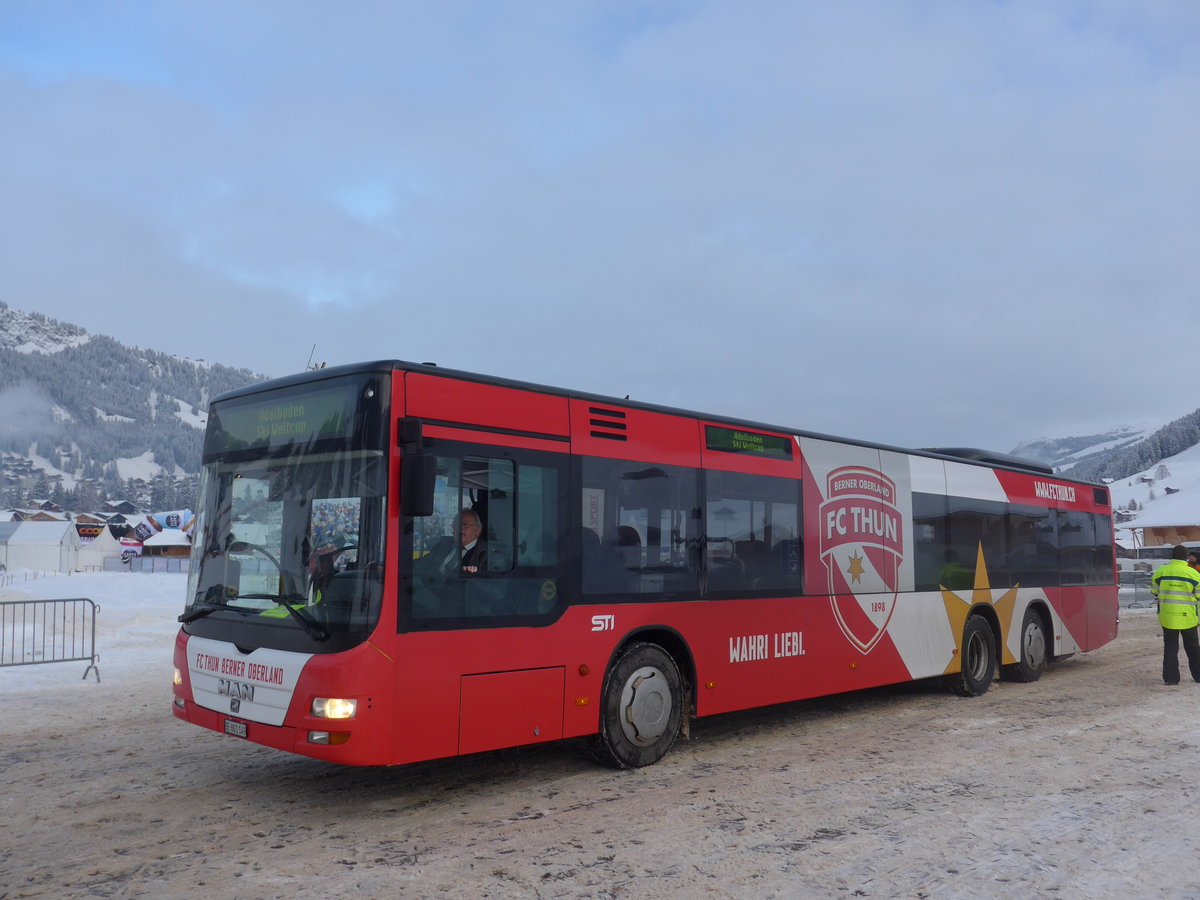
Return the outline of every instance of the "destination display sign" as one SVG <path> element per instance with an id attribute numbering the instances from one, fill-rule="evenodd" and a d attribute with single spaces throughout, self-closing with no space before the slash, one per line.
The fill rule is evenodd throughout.
<path id="1" fill-rule="evenodd" d="M 307 444 L 327 438 L 349 438 L 353 429 L 355 408 L 360 386 L 356 381 L 330 388 L 293 392 L 273 397 L 249 398 L 215 406 L 211 412 L 211 419 L 204 454 L 254 448 L 269 448 L 290 444 Z"/>
<path id="2" fill-rule="evenodd" d="M 789 437 L 765 434 L 746 430 L 710 425 L 705 425 L 706 449 L 711 450 L 737 453 L 782 460 L 792 459 L 794 441 Z"/>

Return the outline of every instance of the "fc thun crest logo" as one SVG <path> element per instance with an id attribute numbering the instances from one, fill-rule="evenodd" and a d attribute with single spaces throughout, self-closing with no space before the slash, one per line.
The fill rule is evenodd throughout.
<path id="1" fill-rule="evenodd" d="M 825 499 L 820 508 L 820 554 L 827 573 L 828 592 L 837 621 L 846 637 L 864 654 L 870 651 L 883 636 L 894 610 L 900 569 L 903 558 L 903 517 L 897 505 L 895 482 L 877 470 L 861 466 L 845 466 L 832 471 L 827 475 Z"/>

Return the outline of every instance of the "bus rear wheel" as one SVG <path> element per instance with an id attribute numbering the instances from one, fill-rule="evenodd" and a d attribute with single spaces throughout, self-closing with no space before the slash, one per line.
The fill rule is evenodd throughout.
<path id="1" fill-rule="evenodd" d="M 1001 666 L 1001 679 L 1027 683 L 1039 680 L 1047 665 L 1047 641 L 1043 619 L 1035 609 L 1030 608 L 1025 611 L 1020 632 L 1020 651 L 1017 663 Z"/>
<path id="2" fill-rule="evenodd" d="M 637 642 L 630 645 L 611 667 L 606 676 L 601 705 L 599 734 L 592 740 L 592 752 L 600 762 L 620 768 L 635 768 L 655 764 L 666 755 L 679 733 L 683 709 L 682 683 L 678 668 L 670 655 L 657 644 Z"/>
<path id="3" fill-rule="evenodd" d="M 991 626 L 983 616 L 971 613 L 965 622 L 961 647 L 961 672 L 950 676 L 949 687 L 956 693 L 967 697 L 979 696 L 987 692 L 996 673 L 996 642 Z"/>

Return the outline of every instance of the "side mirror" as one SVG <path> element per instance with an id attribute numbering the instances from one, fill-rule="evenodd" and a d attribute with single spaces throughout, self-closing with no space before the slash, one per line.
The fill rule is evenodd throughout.
<path id="1" fill-rule="evenodd" d="M 428 453 L 413 453 L 402 456 L 400 477 L 401 491 L 400 505 L 402 515 L 417 517 L 425 517 L 433 514 L 437 466 L 436 456 Z"/>

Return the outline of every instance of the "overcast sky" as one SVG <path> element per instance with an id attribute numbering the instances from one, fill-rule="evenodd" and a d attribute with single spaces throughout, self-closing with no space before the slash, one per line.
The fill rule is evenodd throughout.
<path id="1" fill-rule="evenodd" d="M 0 6 L 0 300 L 140 346 L 281 375 L 302 370 L 311 358 L 333 364 L 381 358 L 407 359 L 906 446 L 973 445 L 1008 451 L 1021 440 L 1185 414 L 1200 404 L 1200 3 L 1180 2 L 974 2 L 970 0 L 717 2 L 219 2 L 107 3 L 6 0 Z"/>

